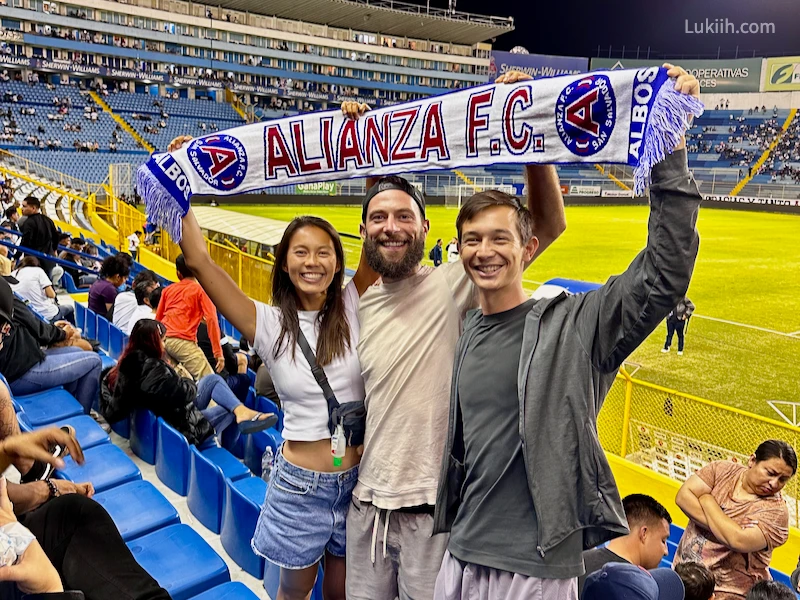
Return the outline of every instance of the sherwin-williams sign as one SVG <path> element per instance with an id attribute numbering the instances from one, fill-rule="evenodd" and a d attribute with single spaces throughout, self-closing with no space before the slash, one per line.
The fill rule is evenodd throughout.
<path id="1" fill-rule="evenodd" d="M 764 91 L 796 91 L 800 90 L 800 56 L 784 57 L 770 58 L 766 59 L 766 74 L 764 86 Z"/>
<path id="2" fill-rule="evenodd" d="M 578 74 L 588 71 L 589 58 L 579 57 L 557 56 L 534 54 L 522 54 L 498 51 L 492 51 L 489 72 L 489 81 L 493 81 L 501 75 L 511 70 L 522 71 L 535 79 L 565 75 Z"/>
<path id="3" fill-rule="evenodd" d="M 591 70 L 609 70 L 639 68 L 654 66 L 660 66 L 665 62 L 672 62 L 678 64 L 692 74 L 700 81 L 701 92 L 714 93 L 759 92 L 762 59 L 701 60 L 680 60 L 668 61 L 656 59 L 648 60 L 643 60 L 604 58 L 591 58 Z"/>

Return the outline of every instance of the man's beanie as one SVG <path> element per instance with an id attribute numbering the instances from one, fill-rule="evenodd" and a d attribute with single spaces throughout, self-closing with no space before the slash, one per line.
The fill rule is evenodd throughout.
<path id="1" fill-rule="evenodd" d="M 426 203 L 425 198 L 421 191 L 404 178 L 397 176 L 388 176 L 382 178 L 368 190 L 362 204 L 362 222 L 366 223 L 367 210 L 369 203 L 375 195 L 388 190 L 398 190 L 404 192 L 413 198 L 420 210 L 423 220 L 425 217 L 425 211 Z"/>

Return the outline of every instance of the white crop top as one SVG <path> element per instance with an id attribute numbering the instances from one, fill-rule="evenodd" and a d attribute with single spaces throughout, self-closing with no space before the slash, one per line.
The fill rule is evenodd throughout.
<path id="1" fill-rule="evenodd" d="M 313 441 L 329 438 L 327 402 L 298 344 L 293 360 L 289 349 L 285 349 L 278 358 L 274 358 L 274 346 L 280 332 L 280 309 L 256 301 L 256 329 L 254 348 L 269 370 L 284 413 L 283 439 L 294 441 Z M 339 357 L 323 367 L 329 382 L 339 403 L 365 400 L 365 390 L 356 348 L 359 336 L 358 306 L 359 296 L 352 280 L 344 289 L 344 301 L 351 334 L 350 345 L 344 357 Z M 298 311 L 299 324 L 311 347 L 316 349 L 318 329 L 315 325 L 318 311 Z"/>

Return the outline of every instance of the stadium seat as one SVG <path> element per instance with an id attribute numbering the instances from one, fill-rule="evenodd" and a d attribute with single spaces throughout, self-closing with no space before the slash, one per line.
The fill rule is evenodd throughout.
<path id="1" fill-rule="evenodd" d="M 78 466 L 70 456 L 65 458 L 65 468 L 56 470 L 56 477 L 77 483 L 86 482 L 91 482 L 98 493 L 132 481 L 141 480 L 141 472 L 125 453 L 117 446 L 110 444 L 106 444 L 84 451 L 85 464 Z"/>
<path id="2" fill-rule="evenodd" d="M 131 434 L 131 421 L 130 417 L 118 421 L 110 424 L 113 431 L 118 435 L 125 439 L 129 439 Z"/>
<path id="3" fill-rule="evenodd" d="M 211 589 L 206 592 L 194 597 L 192 600 L 259 600 L 257 596 L 241 582 L 229 582 Z"/>
<path id="4" fill-rule="evenodd" d="M 261 477 L 262 473 L 262 459 L 264 452 L 267 447 L 271 448 L 273 453 L 273 457 L 277 455 L 278 450 L 283 441 L 282 435 L 273 428 L 247 436 L 245 444 L 245 455 L 244 460 L 245 464 L 255 476 Z"/>
<path id="5" fill-rule="evenodd" d="M 101 445 L 110 443 L 110 436 L 98 424 L 93 418 L 87 415 L 82 414 L 77 416 L 71 417 L 45 426 L 33 427 L 36 429 L 52 426 L 60 427 L 69 425 L 74 428 L 76 433 L 76 437 L 82 448 L 85 450 Z M 26 417 L 25 413 L 20 413 Z"/>
<path id="6" fill-rule="evenodd" d="M 86 306 L 79 302 L 75 302 L 74 305 L 76 323 L 76 327 L 82 330 L 85 335 L 85 331 L 86 313 L 87 309 Z"/>
<path id="7" fill-rule="evenodd" d="M 158 429 L 157 418 L 151 411 L 139 409 L 140 410 L 134 410 L 131 416 L 130 441 L 130 446 L 133 453 L 145 462 L 151 465 L 155 465 L 156 461 L 156 445 Z"/>
<path id="8" fill-rule="evenodd" d="M 202 452 L 194 446 L 190 446 L 190 467 L 187 491 L 187 504 L 190 511 L 204 526 L 219 535 L 225 494 L 225 479 L 236 480 L 251 477 L 250 471 L 223 448 L 211 448 Z"/>
<path id="9" fill-rule="evenodd" d="M 224 511 L 222 519 L 220 539 L 223 547 L 232 560 L 249 574 L 260 579 L 264 577 L 265 560 L 253 552 L 251 542 L 259 515 L 267 493 L 267 485 L 260 477 L 250 477 L 234 482 L 226 479 Z"/>
<path id="10" fill-rule="evenodd" d="M 230 581 L 230 574 L 224 561 L 192 528 L 184 524 L 176 524 L 158 530 L 128 543 L 129 548 L 137 561 L 169 594 L 172 600 L 187 600 L 212 588 Z"/>
<path id="11" fill-rule="evenodd" d="M 71 394 L 62 388 L 54 388 L 38 393 L 14 397 L 18 404 L 25 413 L 33 428 L 50 424 L 84 414 L 83 408 Z"/>
<path id="12" fill-rule="evenodd" d="M 109 348 L 109 327 L 110 325 L 108 319 L 99 315 L 97 317 L 97 327 L 96 338 L 100 343 L 101 349 L 107 352 Z"/>
<path id="13" fill-rule="evenodd" d="M 243 459 L 245 450 L 245 436 L 241 435 L 236 427 L 227 427 L 219 437 L 221 446 L 239 459 Z"/>
<path id="14" fill-rule="evenodd" d="M 86 288 L 82 289 L 78 288 L 72 276 L 69 272 L 65 271 L 62 276 L 61 283 L 64 288 L 68 294 L 75 294 L 79 293 L 86 292 Z"/>
<path id="15" fill-rule="evenodd" d="M 85 312 L 84 331 L 84 337 L 90 339 L 97 339 L 97 316 L 95 312 L 87 308 Z"/>
<path id="16" fill-rule="evenodd" d="M 190 464 L 190 447 L 185 437 L 159 416 L 156 451 L 156 474 L 160 480 L 172 490 L 185 497 L 188 491 Z M 219 466 L 223 472 L 236 479 L 242 478 L 248 474 L 247 468 L 228 452 L 217 446 L 213 435 L 203 443 L 198 449 L 201 453 Z"/>
<path id="17" fill-rule="evenodd" d="M 123 331 L 115 325 L 111 324 L 109 334 L 109 346 L 108 353 L 111 358 L 115 360 L 118 360 L 124 350 L 125 344 L 125 335 Z"/>
<path id="18" fill-rule="evenodd" d="M 94 500 L 101 504 L 113 519 L 123 539 L 127 542 L 167 526 L 180 523 L 178 512 L 170 502 L 149 482 L 141 480 L 127 483 L 95 495 Z"/>

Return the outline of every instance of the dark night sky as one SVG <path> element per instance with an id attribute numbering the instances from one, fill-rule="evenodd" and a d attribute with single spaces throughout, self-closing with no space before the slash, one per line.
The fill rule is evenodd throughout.
<path id="1" fill-rule="evenodd" d="M 601 48 L 601 55 L 608 56 L 609 45 L 614 47 L 614 56 L 619 57 L 624 44 L 627 57 L 633 57 L 638 45 L 645 54 L 649 45 L 653 57 L 688 57 L 695 56 L 716 57 L 719 48 L 722 57 L 733 57 L 738 49 L 740 57 L 800 54 L 800 0 L 627 0 L 612 2 L 576 0 L 542 2 L 534 0 L 457 0 L 457 10 L 515 17 L 515 32 L 501 36 L 495 43 L 496 49 L 507 50 L 516 45 L 522 45 L 532 53 L 557 54 L 594 57 L 598 55 L 598 44 Z M 774 34 L 685 34 L 687 18 L 691 30 L 698 24 L 726 18 L 737 26 L 742 23 L 774 23 Z M 445 7 L 445 0 L 432 0 L 431 5 Z"/>

